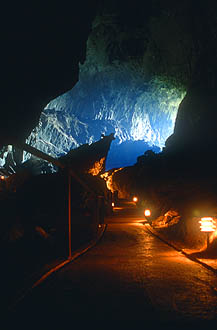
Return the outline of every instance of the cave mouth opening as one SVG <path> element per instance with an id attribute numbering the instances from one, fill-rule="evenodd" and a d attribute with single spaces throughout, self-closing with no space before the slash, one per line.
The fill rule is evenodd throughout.
<path id="1" fill-rule="evenodd" d="M 112 143 L 106 161 L 106 170 L 134 165 L 137 161 L 137 157 L 143 155 L 147 150 L 151 150 L 156 153 L 161 152 L 167 138 L 173 133 L 178 107 L 185 94 L 183 88 L 172 85 L 170 81 L 162 78 L 155 78 L 148 82 L 144 82 L 141 88 L 141 81 L 136 83 L 132 90 L 130 83 L 126 85 L 126 74 L 125 77 L 125 85 L 120 84 L 120 76 L 116 79 L 109 81 L 106 72 L 104 76 L 85 77 L 84 74 L 73 89 L 51 101 L 44 109 L 41 114 L 38 125 L 32 132 L 25 142 L 47 154 L 57 158 L 67 154 L 72 149 L 74 149 L 84 144 L 91 144 L 99 140 L 103 136 L 114 133 L 115 139 Z M 19 168 L 16 164 L 17 161 L 14 156 L 14 149 L 11 145 L 3 151 L 0 166 L 3 167 Z M 18 161 L 28 166 L 32 157 L 29 153 L 24 152 Z M 50 166 L 43 165 L 37 169 L 43 173 L 54 171 Z"/>
<path id="2" fill-rule="evenodd" d="M 121 19 L 123 13 L 109 7 L 102 11 L 99 11 L 93 20 L 91 30 L 86 43 L 86 55 L 83 63 L 79 63 L 79 79 L 72 89 L 49 102 L 42 112 L 38 124 L 27 139 L 27 143 L 45 153 L 57 158 L 67 154 L 71 149 L 75 149 L 84 144 L 90 144 L 99 140 L 102 135 L 108 135 L 114 133 L 115 139 L 112 143 L 106 162 L 106 170 L 133 165 L 137 162 L 137 157 L 143 155 L 148 149 L 157 153 L 162 150 L 168 137 L 173 133 L 178 108 L 186 92 L 188 78 L 188 62 L 182 59 L 187 59 L 191 48 L 187 46 L 183 48 L 180 36 L 190 45 L 191 41 L 186 35 L 186 30 L 180 23 L 179 18 L 175 21 L 167 16 L 162 12 L 156 21 L 151 12 L 139 27 L 136 21 L 132 25 L 126 26 Z M 26 163 L 31 155 L 25 154 L 14 157 L 14 147 L 8 147 L 1 151 L 0 167 L 10 163 Z M 170 31 L 170 37 L 162 40 L 162 36 L 167 36 Z M 182 53 L 176 49 L 183 49 Z"/>
<path id="3" fill-rule="evenodd" d="M 161 152 L 166 140 L 173 132 L 177 113 L 179 105 L 185 94 L 184 88 L 175 85 L 168 79 L 160 77 L 154 78 L 148 82 L 135 79 L 133 83 L 125 71 L 122 77 L 116 71 L 111 79 L 111 71 L 98 74 L 82 74 L 80 79 L 73 89 L 51 101 L 45 108 L 42 113 L 39 121 L 39 125 L 35 128 L 29 137 L 27 142 L 38 149 L 54 157 L 59 157 L 64 155 L 83 144 L 90 144 L 97 141 L 103 136 L 114 133 L 115 139 L 112 143 L 109 151 L 106 163 L 106 170 L 133 165 L 137 162 L 137 157 L 143 155 L 147 150 L 151 150 L 156 153 Z"/>

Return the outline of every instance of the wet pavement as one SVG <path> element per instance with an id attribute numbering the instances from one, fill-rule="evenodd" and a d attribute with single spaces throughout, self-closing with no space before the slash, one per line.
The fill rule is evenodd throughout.
<path id="1" fill-rule="evenodd" d="M 216 328 L 217 320 L 217 276 L 197 263 L 193 262 L 146 231 L 146 226 L 140 223 L 142 218 L 132 204 L 127 204 L 128 209 L 116 209 L 114 218 L 107 218 L 107 230 L 98 244 L 86 253 L 54 274 L 29 295 L 15 308 L 8 321 L 8 329 L 16 319 L 16 324 L 23 327 L 34 326 L 41 329 L 51 328 L 60 324 L 59 329 L 77 328 L 86 328 L 93 325 L 102 329 L 108 328 L 113 329 L 127 328 L 144 329 L 159 326 L 163 328 L 174 329 L 183 329 Z"/>

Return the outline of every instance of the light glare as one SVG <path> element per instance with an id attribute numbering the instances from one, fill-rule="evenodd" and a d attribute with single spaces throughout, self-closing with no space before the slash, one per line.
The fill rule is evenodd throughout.
<path id="1" fill-rule="evenodd" d="M 144 212 L 144 215 L 147 217 L 151 215 L 151 211 L 148 209 L 147 208 Z"/>
<path id="2" fill-rule="evenodd" d="M 204 232 L 214 232 L 216 229 L 216 224 L 215 220 L 211 217 L 204 217 L 198 222 L 201 224 L 200 227 L 201 231 Z"/>

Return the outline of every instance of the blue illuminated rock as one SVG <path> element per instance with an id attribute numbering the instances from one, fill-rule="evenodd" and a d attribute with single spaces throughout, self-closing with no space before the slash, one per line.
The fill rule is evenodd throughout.
<path id="1" fill-rule="evenodd" d="M 27 141 L 37 148 L 56 157 L 66 154 L 70 149 L 75 148 L 82 144 L 96 142 L 102 134 L 115 133 L 115 141 L 112 145 L 107 164 L 107 168 L 111 168 L 115 164 L 120 167 L 135 163 L 137 156 L 142 155 L 148 148 L 159 152 L 164 145 L 165 141 L 173 132 L 178 107 L 185 93 L 183 85 L 178 83 L 174 80 L 166 78 L 163 74 L 157 74 L 155 64 L 149 60 L 150 50 L 141 49 L 137 56 L 132 56 L 132 47 L 125 44 L 131 39 L 129 32 L 118 36 L 114 45 L 114 31 L 121 33 L 121 27 L 116 21 L 115 16 L 106 17 L 97 16 L 93 23 L 92 32 L 88 38 L 86 61 L 80 67 L 79 80 L 73 89 L 50 102 L 42 112 L 39 124 Z M 125 146 L 130 141 L 135 143 L 133 148 L 128 149 L 128 155 L 121 145 L 125 142 Z M 146 64 L 142 63 L 142 57 L 145 57 Z M 124 61 L 120 61 L 124 55 Z M 136 40 L 140 43 L 142 39 Z"/>

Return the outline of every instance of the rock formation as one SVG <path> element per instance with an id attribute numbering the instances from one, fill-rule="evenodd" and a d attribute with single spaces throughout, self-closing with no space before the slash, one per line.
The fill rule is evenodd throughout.
<path id="1" fill-rule="evenodd" d="M 107 157 L 110 147 L 111 143 L 114 139 L 114 133 L 112 133 L 108 136 L 102 136 L 101 140 L 98 141 L 89 145 L 85 144 L 73 150 L 73 149 L 66 155 L 59 158 L 59 161 L 64 164 L 68 167 L 72 168 L 75 172 L 82 173 L 89 173 L 94 176 L 99 175 L 105 172 L 105 166 Z"/>
<path id="2" fill-rule="evenodd" d="M 58 2 L 49 0 L 45 2 L 39 0 L 35 4 L 25 1 L 17 2 L 12 0 L 12 3 L 4 2 L 1 7 L 2 16 L 1 23 L 1 29 L 3 36 L 1 43 L 1 61 L 2 65 L 1 76 L 2 85 L 0 135 L 0 146 L 4 145 L 13 144 L 14 140 L 25 140 L 37 124 L 42 110 L 50 100 L 65 92 L 71 88 L 78 80 L 79 63 L 84 61 L 86 53 L 86 43 L 96 8 L 96 0 L 90 2 L 85 0 L 69 2 L 67 1 Z"/>
<path id="3" fill-rule="evenodd" d="M 48 127 L 44 141 L 39 141 L 43 134 L 36 130 L 39 137 L 37 143 L 47 143 L 53 151 L 58 147 L 58 137 L 62 140 L 60 153 L 66 153 L 73 147 L 98 140 L 97 134 L 114 132 L 121 142 L 130 138 L 147 141 L 150 135 L 151 142 L 163 146 L 158 136 L 166 136 L 168 126 L 162 126 L 162 120 L 171 122 L 177 109 L 171 91 L 179 91 L 178 100 L 182 98 L 182 92 L 188 91 L 179 108 L 174 133 L 167 141 L 165 149 L 159 155 L 145 154 L 140 158 L 135 166 L 115 173 L 117 185 L 128 184 L 128 190 L 136 189 L 156 207 L 156 214 L 167 212 L 172 206 L 185 216 L 192 209 L 197 210 L 199 205 L 206 210 L 216 203 L 216 130 L 215 126 L 217 101 L 216 92 L 217 79 L 216 60 L 217 30 L 216 17 L 217 5 L 215 0 L 201 1 L 188 0 L 179 2 L 153 0 L 141 5 L 140 1 L 126 1 L 104 0 L 98 8 L 95 1 L 81 1 L 69 6 L 64 2 L 47 1 L 46 6 L 39 1 L 35 6 L 21 3 L 13 4 L 4 2 L 2 9 L 1 31 L 5 31 L 1 46 L 2 66 L 1 78 L 3 82 L 1 104 L 0 145 L 5 147 L 1 152 L 9 169 L 11 161 L 18 165 L 22 161 L 22 157 L 12 145 L 15 140 L 24 141 L 36 126 L 43 108 L 49 103 L 42 115 L 41 125 Z M 79 81 L 73 90 L 61 97 L 61 102 L 50 101 L 71 89 L 78 80 L 79 75 Z M 48 137 L 55 130 L 57 139 Z M 90 121 L 93 126 L 89 131 Z M 34 133 L 30 138 L 33 143 Z M 127 181 L 127 174 L 132 180 Z M 156 123 L 156 131 L 152 128 Z M 76 139 L 81 135 L 81 141 Z"/>

